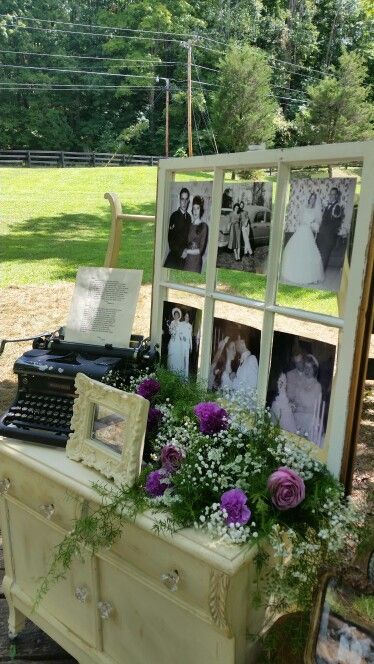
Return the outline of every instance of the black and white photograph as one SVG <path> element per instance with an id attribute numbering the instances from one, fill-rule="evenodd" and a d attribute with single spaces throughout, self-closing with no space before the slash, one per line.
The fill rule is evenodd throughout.
<path id="1" fill-rule="evenodd" d="M 286 216 L 284 241 L 280 277 L 281 282 L 323 290 L 338 291 L 340 287 L 341 275 L 349 237 L 353 212 L 356 180 L 352 178 L 328 178 L 324 179 L 299 179 L 291 181 L 290 196 Z"/>
<path id="2" fill-rule="evenodd" d="M 316 648 L 315 660 L 317 664 L 372 664 L 374 660 L 374 632 L 368 620 L 363 620 L 362 615 L 357 609 L 355 604 L 361 597 L 351 587 L 337 583 L 336 579 L 331 579 L 328 584 L 320 622 Z M 361 596 L 365 599 L 369 597 Z"/>
<path id="3" fill-rule="evenodd" d="M 179 183 L 173 182 L 171 186 L 171 214 L 167 221 L 168 225 L 167 244 L 164 263 L 164 267 L 190 272 L 201 273 L 205 272 L 206 264 L 212 197 L 212 182 L 202 181 L 200 182 L 185 182 Z"/>
<path id="4" fill-rule="evenodd" d="M 222 199 L 217 258 L 217 267 L 266 274 L 271 219 L 272 201 L 272 182 L 258 182 L 225 184 Z"/>
<path id="5" fill-rule="evenodd" d="M 126 420 L 123 415 L 118 414 L 112 411 L 101 404 L 95 404 L 93 415 L 92 428 L 92 439 L 104 445 L 116 453 L 121 454 L 123 450 L 123 442 L 125 434 Z"/>
<path id="6" fill-rule="evenodd" d="M 219 318 L 214 318 L 213 331 L 211 364 L 208 383 L 208 388 L 214 391 L 231 392 L 239 391 L 248 396 L 249 407 L 255 404 L 255 398 L 257 386 L 261 335 L 260 330 L 242 324 Z"/>
<path id="7" fill-rule="evenodd" d="M 186 379 L 197 374 L 201 330 L 201 323 L 202 313 L 200 309 L 176 303 L 164 302 L 163 315 L 163 331 L 162 338 L 161 359 L 164 366 Z"/>
<path id="8" fill-rule="evenodd" d="M 336 347 L 331 344 L 291 334 L 275 331 L 274 336 L 267 399 L 267 404 L 270 408 L 273 422 L 278 423 L 282 429 L 306 438 L 323 449 L 326 430 L 331 393 Z"/>

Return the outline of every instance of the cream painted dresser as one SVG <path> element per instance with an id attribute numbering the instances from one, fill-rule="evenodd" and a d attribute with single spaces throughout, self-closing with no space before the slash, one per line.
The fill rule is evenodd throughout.
<path id="1" fill-rule="evenodd" d="M 122 538 L 112 549 L 101 552 L 83 563 L 77 558 L 67 576 L 50 590 L 35 612 L 31 613 L 39 578 L 47 572 L 53 548 L 71 528 L 74 517 L 90 503 L 97 501 L 97 495 L 91 488 L 92 482 L 102 478 L 96 472 L 66 458 L 64 450 L 40 446 L 0 437 L 1 524 L 3 535 L 5 566 L 4 590 L 10 609 L 9 630 L 12 637 L 22 630 L 25 615 L 44 630 L 82 664 L 241 664 L 254 662 L 254 651 L 247 639 L 247 634 L 257 629 L 260 615 L 253 612 L 249 599 L 251 592 L 253 568 L 253 552 L 236 547 L 216 546 L 203 535 L 192 530 L 184 530 L 173 536 L 155 534 L 152 528 L 155 522 L 151 515 L 142 515 L 133 523 L 125 526 Z M 75 494 L 80 500 L 72 500 L 70 494 Z"/>

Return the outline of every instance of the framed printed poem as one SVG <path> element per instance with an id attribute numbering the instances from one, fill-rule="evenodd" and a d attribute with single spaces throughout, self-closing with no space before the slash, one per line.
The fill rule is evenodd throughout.
<path id="1" fill-rule="evenodd" d="M 374 188 L 374 141 L 292 148 L 283 150 L 259 150 L 240 153 L 159 161 L 151 331 L 152 342 L 161 344 L 164 331 L 164 302 L 178 303 L 178 293 L 194 307 L 197 300 L 201 301 L 202 321 L 199 343 L 198 378 L 216 389 L 221 389 L 222 380 L 235 380 L 238 351 L 234 316 L 229 306 L 248 309 L 248 328 L 253 328 L 251 310 L 260 314 L 261 328 L 251 338 L 254 350 L 252 377 L 257 373 L 256 407 L 270 407 L 274 421 L 278 421 L 285 432 L 321 460 L 338 477 L 353 444 L 349 401 L 357 377 L 355 340 L 370 305 L 366 293 L 369 248 L 373 230 Z M 205 283 L 180 283 L 174 275 L 175 263 L 170 263 L 172 214 L 177 210 L 190 220 L 194 196 L 204 197 L 204 215 L 200 214 L 195 200 L 194 221 L 204 218 L 209 231 L 203 254 L 184 239 L 178 260 L 196 261 L 205 273 Z M 253 236 L 249 233 L 247 239 L 243 211 L 257 205 L 261 208 L 262 223 L 268 225 L 267 242 L 262 248 L 266 257 L 266 267 L 259 270 L 250 264 Z M 231 173 L 250 170 L 263 171 L 259 183 L 244 183 L 231 180 Z M 231 252 L 229 269 L 224 270 L 226 282 L 222 286 L 217 276 L 223 246 Z M 261 289 L 255 290 L 257 275 L 244 276 L 253 270 L 261 272 Z M 339 177 L 328 177 L 326 167 L 339 166 Z M 225 227 L 221 218 L 232 214 L 236 203 L 239 211 Z M 197 171 L 207 179 L 196 183 L 187 176 Z M 220 343 L 225 349 L 221 364 L 215 357 Z M 295 393 L 295 383 L 297 371 L 300 375 L 299 403 Z M 235 230 L 237 237 L 231 248 L 227 244 Z M 175 182 L 176 173 L 186 181 Z M 242 264 L 240 276 L 234 263 Z M 326 169 L 326 179 L 320 176 L 322 168 Z M 179 263 L 178 269 L 186 270 L 186 264 Z M 223 304 L 228 315 L 221 315 Z M 329 332 L 313 334 L 316 329 Z M 222 369 L 223 359 L 227 363 L 226 370 Z M 343 168 L 348 177 L 340 177 Z M 186 246 L 193 251 L 189 255 L 185 250 Z"/>

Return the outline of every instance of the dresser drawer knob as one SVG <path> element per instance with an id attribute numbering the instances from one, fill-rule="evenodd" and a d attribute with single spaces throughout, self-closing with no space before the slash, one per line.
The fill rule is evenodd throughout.
<path id="1" fill-rule="evenodd" d="M 165 573 L 161 575 L 161 580 L 164 585 L 172 592 L 176 592 L 177 591 L 180 578 L 179 574 L 177 570 L 176 570 Z"/>
<path id="2" fill-rule="evenodd" d="M 78 585 L 75 589 L 75 596 L 77 600 L 83 604 L 87 603 L 89 599 L 89 591 L 86 585 Z"/>
<path id="3" fill-rule="evenodd" d="M 103 620 L 108 620 L 113 611 L 114 610 L 112 605 L 108 602 L 104 601 L 99 601 L 97 605 L 100 615 Z"/>
<path id="4" fill-rule="evenodd" d="M 55 512 L 55 508 L 54 504 L 50 503 L 48 504 L 43 504 L 39 506 L 39 510 L 42 515 L 47 519 L 50 520 L 54 514 Z"/>
<path id="5" fill-rule="evenodd" d="M 6 494 L 8 491 L 11 485 L 11 483 L 9 479 L 7 478 L 2 478 L 4 479 L 0 480 L 0 494 Z"/>

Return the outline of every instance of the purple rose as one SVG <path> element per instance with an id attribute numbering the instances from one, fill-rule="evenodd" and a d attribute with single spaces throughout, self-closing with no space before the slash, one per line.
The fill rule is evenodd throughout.
<path id="1" fill-rule="evenodd" d="M 184 457 L 184 453 L 181 449 L 177 447 L 172 444 L 166 444 L 161 450 L 161 462 L 164 469 L 171 473 L 176 471 L 180 465 Z"/>
<path id="2" fill-rule="evenodd" d="M 221 509 L 226 511 L 227 515 L 226 520 L 225 518 L 227 524 L 236 523 L 243 525 L 247 523 L 251 518 L 251 512 L 247 505 L 247 495 L 239 488 L 236 488 L 229 490 L 222 494 L 220 504 Z"/>
<path id="3" fill-rule="evenodd" d="M 155 471 L 150 472 L 147 478 L 145 486 L 145 490 L 151 497 L 155 497 L 163 495 L 165 491 L 170 485 L 170 479 L 168 474 L 164 469 L 160 469 Z"/>
<path id="4" fill-rule="evenodd" d="M 156 379 L 152 378 L 146 378 L 139 384 L 137 388 L 136 393 L 141 396 L 148 400 L 150 400 L 159 392 L 160 388 L 160 383 Z"/>
<path id="5" fill-rule="evenodd" d="M 200 431 L 205 434 L 213 434 L 228 428 L 228 414 L 225 409 L 224 409 L 214 402 L 203 402 L 195 406 L 194 412 L 199 421 Z"/>
<path id="6" fill-rule="evenodd" d="M 267 486 L 270 492 L 272 503 L 280 510 L 287 510 L 295 507 L 301 503 L 305 497 L 305 487 L 304 480 L 294 471 L 287 467 L 280 467 L 268 478 Z"/>
<path id="7" fill-rule="evenodd" d="M 147 423 L 147 430 L 148 432 L 152 431 L 157 428 L 159 422 L 162 417 L 162 412 L 157 408 L 153 407 L 149 408 Z"/>

